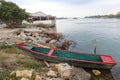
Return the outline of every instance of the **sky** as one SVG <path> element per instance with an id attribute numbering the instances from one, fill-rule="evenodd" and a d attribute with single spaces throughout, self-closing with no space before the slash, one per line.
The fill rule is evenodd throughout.
<path id="1" fill-rule="evenodd" d="M 95 15 L 100 15 L 98 14 L 102 15 L 109 14 L 114 14 L 120 11 L 120 0 L 7 0 L 5 1 L 10 1 L 15 3 L 20 7 L 26 9 L 27 12 L 33 13 L 41 11 L 46 14 L 49 15 L 51 15 L 59 17 L 81 17 Z"/>

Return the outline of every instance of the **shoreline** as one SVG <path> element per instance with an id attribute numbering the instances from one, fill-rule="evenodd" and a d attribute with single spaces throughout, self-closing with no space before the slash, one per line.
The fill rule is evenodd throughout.
<path id="1" fill-rule="evenodd" d="M 57 36 L 54 34 L 53 33 L 51 34 L 51 32 L 54 32 L 54 30 L 51 29 L 51 30 L 49 29 L 47 30 L 47 29 L 41 28 L 40 30 L 38 30 L 40 28 L 38 27 L 39 28 L 33 31 L 33 29 L 25 30 L 24 29 L 15 29 L 15 30 L 11 29 L 11 32 L 10 29 L 2 28 L 0 30 L 1 33 L 0 34 L 1 38 L 0 38 L 0 42 L 2 39 L 5 39 L 3 41 L 7 40 L 6 41 L 8 40 L 8 41 L 10 40 L 10 41 L 13 41 L 12 43 L 11 42 L 10 43 L 8 42 L 9 44 L 13 44 L 14 43 L 20 41 L 22 42 L 23 40 L 30 40 L 30 42 L 32 41 L 31 37 L 30 37 L 32 35 L 32 37 L 34 36 L 36 38 L 38 37 L 38 35 L 40 35 L 41 34 L 41 32 L 44 32 L 46 34 L 52 37 L 52 38 L 56 38 L 57 39 L 58 38 L 59 41 L 60 38 L 59 38 L 59 36 Z M 87 69 L 87 68 L 84 68 L 86 71 L 91 74 L 91 79 L 90 80 L 96 80 L 96 79 L 107 80 L 111 79 L 111 80 L 115 80 L 113 78 L 110 70 L 98 70 L 103 73 L 100 76 L 96 76 L 91 72 L 93 69 Z M 41 44 L 49 47 L 58 47 L 58 46 L 54 46 L 56 42 L 56 40 L 51 40 L 49 41 L 48 39 L 48 43 L 54 44 L 53 45 L 50 45 L 48 46 L 48 44 L 44 44 L 44 40 L 43 41 L 39 42 Z M 64 48 L 65 50 L 69 48 L 70 44 L 68 43 L 67 48 Z M 46 35 L 43 34 L 41 36 L 44 36 L 42 38 L 44 38 Z M 26 36 L 25 35 L 29 36 L 28 38 L 25 38 Z M 50 33 L 48 33 L 48 30 L 50 30 Z M 47 43 L 47 39 L 45 38 L 46 41 Z M 57 37 L 53 37 L 53 35 Z M 15 41 L 15 38 L 16 38 L 16 41 Z M 18 39 L 21 38 L 21 40 Z M 37 32 L 36 30 L 38 30 Z M 18 38 L 18 36 L 20 37 Z M 60 37 L 62 37 L 61 35 Z M 107 78 L 106 76 L 108 76 Z M 17 37 L 14 37 L 17 36 Z M 10 34 L 8 35 L 8 34 Z M 18 34 L 16 35 L 16 34 Z M 7 35 L 5 36 L 5 35 Z M 63 44 L 65 44 L 63 43 Z M 5 30 L 5 31 L 4 30 Z M 42 31 L 41 30 L 42 30 Z M 39 33 L 39 34 L 38 33 Z M 10 35 L 11 34 L 11 35 Z M 37 39 L 36 39 L 37 40 Z M 39 40 L 39 39 L 38 39 Z M 40 39 L 41 40 L 41 39 Z M 34 40 L 33 40 L 34 41 Z M 15 42 L 14 42 L 15 41 Z M 51 42 L 50 42 L 51 41 Z M 61 43 L 60 43 L 61 44 Z"/>

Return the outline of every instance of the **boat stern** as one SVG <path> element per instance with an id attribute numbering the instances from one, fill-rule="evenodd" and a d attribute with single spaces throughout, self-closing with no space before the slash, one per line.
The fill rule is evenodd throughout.
<path id="1" fill-rule="evenodd" d="M 100 56 L 103 62 L 103 63 L 116 65 L 118 63 L 112 58 L 114 57 L 106 55 L 102 55 Z"/>

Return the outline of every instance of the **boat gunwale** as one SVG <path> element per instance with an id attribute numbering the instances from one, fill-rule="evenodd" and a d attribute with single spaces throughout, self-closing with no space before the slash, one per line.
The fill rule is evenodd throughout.
<path id="1" fill-rule="evenodd" d="M 102 64 L 100 65 L 104 64 L 102 65 L 113 64 L 113 65 L 117 64 L 113 58 L 111 56 L 107 55 L 98 54 L 95 56 L 106 56 L 111 58 L 114 62 L 96 62 L 85 60 L 81 60 L 70 58 L 66 58 L 66 60 L 70 60 L 78 62 L 82 62 L 96 64 Z M 24 47 L 24 45 L 20 43 L 16 43 L 16 46 L 23 49 L 33 53 L 42 55 L 47 57 L 56 58 L 63 59 L 57 56 L 52 56 L 51 54 L 51 56 L 47 54 L 42 54 L 44 53 L 34 51 Z M 93 55 L 95 54 L 91 54 L 87 53 L 85 54 Z M 79 52 L 75 52 L 75 53 L 82 54 Z M 36 47 L 39 48 L 44 48 L 42 47 Z M 64 51 L 68 52 L 66 50 L 62 50 Z M 70 52 L 74 52 L 74 51 L 68 51 Z M 59 50 L 61 49 L 56 49 Z M 33 47 L 34 47 L 34 46 L 33 45 Z M 49 48 L 48 47 L 48 49 L 49 49 Z M 52 47 L 52 49 L 53 49 L 53 48 Z M 49 53 L 49 52 L 48 51 L 48 53 Z M 102 58 L 101 57 L 101 59 L 102 59 Z"/>

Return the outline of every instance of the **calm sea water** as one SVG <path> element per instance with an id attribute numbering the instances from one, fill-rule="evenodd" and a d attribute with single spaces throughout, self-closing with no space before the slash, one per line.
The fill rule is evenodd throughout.
<path id="1" fill-rule="evenodd" d="M 57 31 L 63 33 L 67 39 L 70 39 L 74 41 L 74 44 L 69 48 L 72 50 L 73 50 L 81 52 L 88 52 L 93 53 L 93 49 L 92 40 L 96 39 L 97 47 L 97 54 L 106 54 L 110 55 L 114 57 L 118 64 L 112 69 L 112 73 L 115 79 L 116 80 L 120 80 L 120 75 L 119 77 L 120 71 L 120 19 L 67 19 L 63 20 L 57 20 Z"/>

